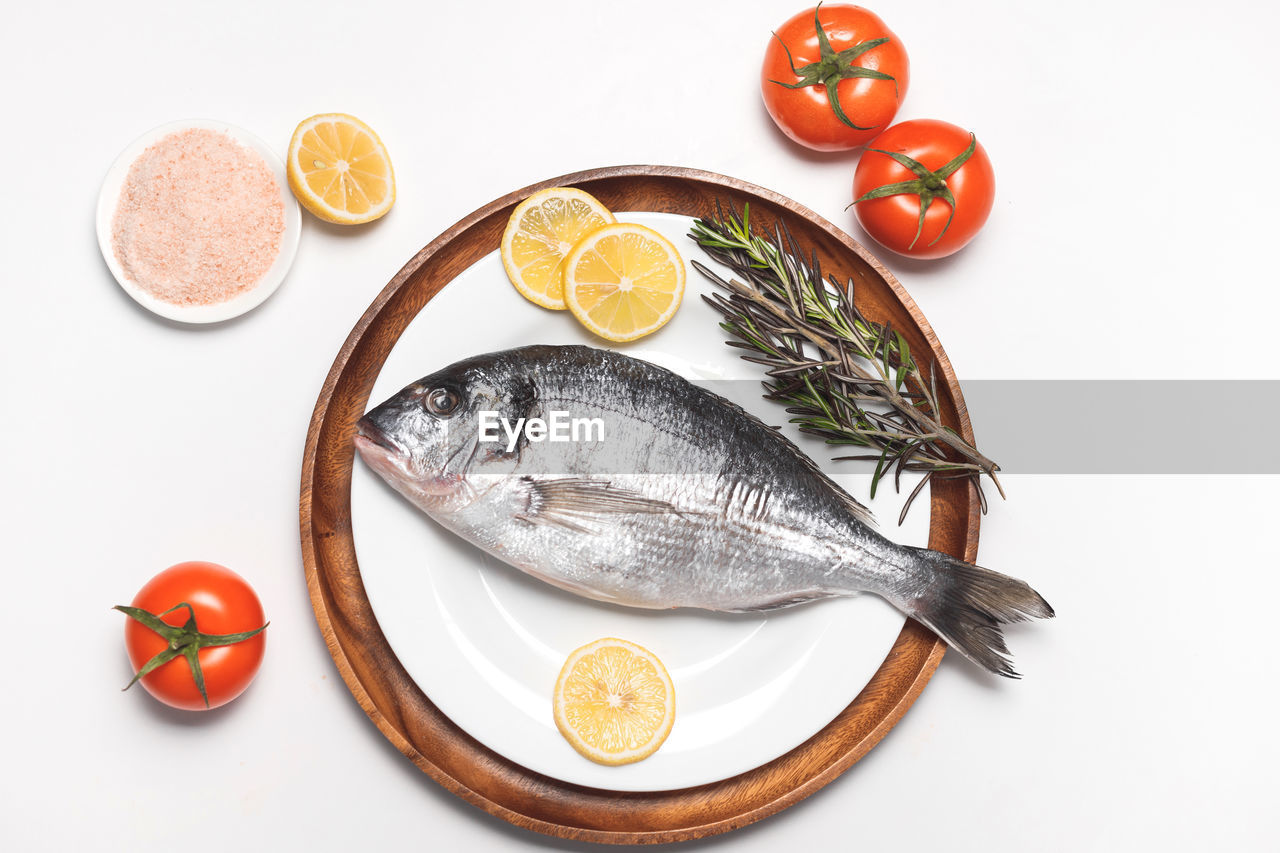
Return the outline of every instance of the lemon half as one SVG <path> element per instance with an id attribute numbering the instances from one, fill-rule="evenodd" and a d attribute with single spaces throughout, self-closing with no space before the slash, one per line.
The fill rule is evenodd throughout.
<path id="1" fill-rule="evenodd" d="M 395 199 L 394 173 L 389 156 L 382 142 L 370 127 L 355 117 L 340 113 L 314 115 L 300 123 L 295 130 L 287 153 L 287 173 L 289 186 L 303 207 L 323 221 L 341 224 L 361 224 L 380 218 L 390 209 Z"/>

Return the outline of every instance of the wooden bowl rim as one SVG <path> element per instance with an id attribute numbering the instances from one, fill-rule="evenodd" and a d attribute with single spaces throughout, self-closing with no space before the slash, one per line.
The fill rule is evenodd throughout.
<path id="1" fill-rule="evenodd" d="M 620 179 L 655 179 L 691 183 L 726 195 L 751 196 L 821 229 L 870 267 L 912 319 L 931 349 L 941 387 L 948 390 L 954 406 L 952 427 L 972 443 L 972 429 L 953 367 L 920 309 L 895 278 L 871 253 L 833 224 L 807 208 L 771 190 L 721 174 L 685 167 L 634 165 L 589 169 L 541 181 L 492 201 L 455 223 L 412 257 L 379 294 L 348 335 L 323 384 L 309 426 L 304 453 L 299 510 L 304 569 L 315 616 L 332 658 L 352 695 L 386 738 L 440 785 L 478 807 L 517 826 L 564 839 L 619 844 L 663 843 L 701 838 L 737 829 L 783 810 L 822 788 L 848 769 L 882 739 L 918 697 L 944 655 L 945 643 L 914 621 L 908 619 L 881 667 L 846 710 L 809 740 L 784 755 L 738 776 L 694 788 L 662 792 L 623 792 L 592 790 L 535 774 L 476 743 L 422 695 L 434 716 L 428 722 L 456 734 L 473 753 L 469 758 L 496 766 L 495 774 L 512 774 L 517 784 L 529 788 L 522 802 L 502 801 L 481 785 L 468 785 L 440 765 L 378 708 L 350 657 L 339 635 L 326 598 L 328 578 L 320 563 L 321 548 L 313 514 L 318 450 L 334 393 L 347 374 L 353 354 L 399 292 L 432 257 L 476 225 L 539 190 L 554 186 L 583 186 Z M 743 792 L 795 759 L 821 763 L 779 795 L 740 799 L 741 810 L 700 823 L 654 821 L 652 811 L 668 805 L 686 810 L 694 803 L 732 808 Z M 962 525 L 963 548 L 944 548 L 969 561 L 976 560 L 980 516 L 975 488 L 968 486 L 931 490 L 930 547 L 935 547 L 939 509 L 951 504 Z M 585 801 L 581 822 L 541 818 L 535 805 L 550 795 Z M 651 811 L 628 829 L 603 828 L 591 817 L 604 817 L 600 810 L 624 808 L 628 802 Z M 828 742 L 870 709 L 874 725 L 855 742 L 831 756 Z M 385 352 L 363 389 L 364 404 L 386 357 Z M 350 538 L 350 489 L 344 497 L 346 536 Z M 375 624 L 371 627 L 383 645 L 386 641 Z M 357 563 L 355 582 L 362 596 Z"/>

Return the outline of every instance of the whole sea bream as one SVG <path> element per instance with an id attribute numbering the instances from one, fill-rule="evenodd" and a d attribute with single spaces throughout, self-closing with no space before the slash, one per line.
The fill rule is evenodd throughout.
<path id="1" fill-rule="evenodd" d="M 872 529 L 868 511 L 828 478 L 789 440 L 731 402 L 655 365 L 611 351 L 579 346 L 532 346 L 468 358 L 413 383 L 365 415 L 357 425 L 356 447 L 367 464 L 437 522 L 509 564 L 556 586 L 589 598 L 641 608 L 692 607 L 718 611 L 757 611 L 872 591 L 930 628 L 965 656 L 995 673 L 1015 677 L 999 625 L 1054 614 L 1043 598 L 1023 582 L 927 549 L 898 545 Z"/>

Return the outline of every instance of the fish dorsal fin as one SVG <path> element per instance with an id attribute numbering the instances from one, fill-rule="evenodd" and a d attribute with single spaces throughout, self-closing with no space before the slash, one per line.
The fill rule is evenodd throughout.
<path id="1" fill-rule="evenodd" d="M 541 480 L 526 477 L 522 480 L 529 486 L 529 501 L 527 510 L 517 517 L 529 522 L 553 524 L 580 532 L 594 532 L 582 524 L 613 514 L 666 513 L 679 514 L 678 510 L 669 502 L 648 498 L 635 491 L 615 486 L 606 480 L 569 477 Z"/>
<path id="2" fill-rule="evenodd" d="M 786 437 L 778 426 L 768 424 L 736 403 L 704 389 L 698 389 L 716 404 L 735 411 L 744 418 L 759 425 L 775 444 L 781 452 L 789 455 L 800 463 L 834 492 L 846 510 L 856 519 L 869 527 L 876 528 L 878 525 L 872 511 L 843 489 L 823 471 L 813 459 Z"/>
<path id="3" fill-rule="evenodd" d="M 869 526 L 874 528 L 878 526 L 876 519 L 870 509 L 842 489 L 841 488 L 840 493 L 842 501 L 851 514 L 855 516 L 858 520 Z"/>
<path id="4" fill-rule="evenodd" d="M 871 510 L 843 489 L 818 467 L 817 463 L 793 445 L 791 445 L 793 450 L 812 472 L 831 486 L 844 506 L 856 519 L 869 527 L 876 528 L 878 524 Z"/>

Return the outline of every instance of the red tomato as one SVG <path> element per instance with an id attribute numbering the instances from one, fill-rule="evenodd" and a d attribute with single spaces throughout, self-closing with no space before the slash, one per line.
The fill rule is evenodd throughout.
<path id="1" fill-rule="evenodd" d="M 263 607 L 254 591 L 245 580 L 231 570 L 214 563 L 195 561 L 177 564 L 157 574 L 136 594 L 131 606 L 157 615 L 184 602 L 192 605 L 190 614 L 185 607 L 160 617 L 165 624 L 181 628 L 194 613 L 197 630 L 203 635 L 225 635 L 251 631 L 264 626 Z M 260 632 L 249 638 L 229 645 L 202 647 L 197 653 L 208 696 L 207 707 L 187 661 L 181 654 L 139 679 L 145 689 L 162 702 L 176 708 L 199 710 L 220 706 L 239 696 L 248 686 L 260 668 L 265 648 L 265 633 Z M 126 649 L 135 672 L 155 656 L 168 648 L 167 640 L 132 617 L 125 624 Z"/>
<path id="2" fill-rule="evenodd" d="M 761 76 L 762 93 L 767 110 L 780 129 L 793 140 L 812 149 L 827 151 L 847 150 L 863 145 L 890 125 L 908 89 L 909 63 L 904 46 L 877 15 L 856 5 L 820 5 L 793 16 L 777 30 L 766 49 Z M 830 49 L 823 48 L 823 33 Z M 882 44 L 868 44 L 883 39 Z"/>
<path id="3" fill-rule="evenodd" d="M 952 254 L 967 245 L 983 227 L 994 205 L 995 175 L 987 153 L 970 132 L 947 122 L 926 119 L 905 121 L 886 130 L 861 155 L 853 181 L 854 208 L 859 223 L 872 238 L 895 253 L 918 258 L 939 258 Z M 931 173 L 946 172 L 945 167 L 968 149 L 972 141 L 974 148 L 967 160 L 949 175 L 935 175 L 936 181 L 924 180 L 924 185 L 937 187 L 920 226 L 921 194 L 909 192 L 862 200 L 863 196 L 881 187 L 920 180 L 920 175 L 882 151 L 906 156 Z M 954 208 L 938 191 L 949 190 L 955 201 Z"/>

